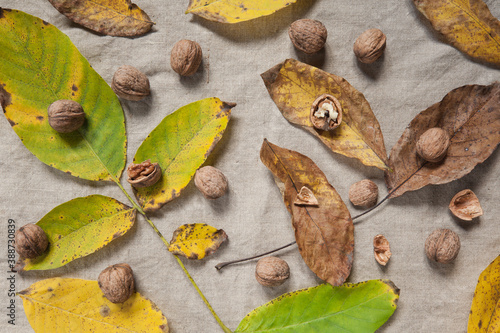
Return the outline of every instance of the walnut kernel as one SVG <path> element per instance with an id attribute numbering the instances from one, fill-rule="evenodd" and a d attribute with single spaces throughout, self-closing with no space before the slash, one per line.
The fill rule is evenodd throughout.
<path id="1" fill-rule="evenodd" d="M 195 185 L 200 191 L 207 199 L 216 199 L 222 196 L 227 192 L 228 188 L 228 183 L 227 179 L 223 173 L 215 167 L 210 166 L 206 166 L 197 170 L 194 179 Z"/>
<path id="2" fill-rule="evenodd" d="M 446 156 L 450 141 L 448 133 L 442 129 L 437 127 L 434 127 L 424 132 L 419 138 L 416 144 L 416 148 L 417 154 L 425 160 L 433 163 L 441 161 Z"/>
<path id="3" fill-rule="evenodd" d="M 427 239 L 425 243 L 425 250 L 426 254 L 429 259 L 439 263 L 444 263 L 446 264 L 452 262 L 457 256 L 459 252 L 460 248 L 460 241 L 459 237 L 456 233 L 449 229 L 437 229 L 430 234 Z"/>
<path id="4" fill-rule="evenodd" d="M 470 189 L 466 189 L 457 193 L 452 199 L 449 205 L 449 208 L 454 215 L 459 218 L 466 221 L 471 221 L 472 219 L 483 215 L 483 211 L 478 199 L 474 192 Z"/>
<path id="5" fill-rule="evenodd" d="M 310 120 L 312 124 L 316 129 L 328 131 L 334 130 L 336 128 L 341 124 L 342 120 L 342 108 L 340 103 L 338 99 L 331 95 L 327 94 L 324 94 L 316 98 L 311 107 L 310 112 Z"/>
<path id="6" fill-rule="evenodd" d="M 127 181 L 134 187 L 137 188 L 148 187 L 156 184 L 161 177 L 162 173 L 161 169 L 158 163 L 151 163 L 150 160 L 147 160 L 139 164 L 131 163 L 127 170 L 128 177 Z"/>
<path id="7" fill-rule="evenodd" d="M 350 187 L 348 195 L 350 200 L 353 205 L 357 206 L 366 207 L 368 208 L 373 206 L 377 203 L 378 195 L 378 187 L 372 180 L 366 179 L 355 183 Z"/>
<path id="8" fill-rule="evenodd" d="M 132 268 L 126 263 L 122 263 L 120 264 L 116 264 L 108 267 L 101 272 L 98 278 L 98 284 L 104 295 L 107 299 L 113 303 L 124 303 L 135 291 L 135 285 Z"/>
<path id="9" fill-rule="evenodd" d="M 78 102 L 71 100 L 57 100 L 51 104 L 48 108 L 48 118 L 50 126 L 55 130 L 60 133 L 69 133 L 74 131 L 80 128 L 83 124 L 85 120 L 85 115 L 84 111 L 82 107 Z"/>
<path id="10" fill-rule="evenodd" d="M 271 256 L 269 257 L 265 257 L 259 260 L 256 267 L 255 276 L 257 281 L 262 285 L 268 287 L 273 287 L 278 286 L 282 284 L 288 279 L 290 274 L 289 267 L 286 261 L 276 257 Z"/>
<path id="11" fill-rule="evenodd" d="M 112 80 L 111 87 L 118 96 L 127 100 L 134 101 L 138 101 L 144 98 L 150 94 L 150 85 L 149 80 L 146 75 L 134 67 L 128 65 L 124 65 L 119 67 L 115 73 Z"/>
<path id="12" fill-rule="evenodd" d="M 181 40 L 175 44 L 171 52 L 170 63 L 173 70 L 177 73 L 183 76 L 189 76 L 194 74 L 198 69 L 202 61 L 202 51 L 201 47 L 197 42 L 189 40 Z"/>
<path id="13" fill-rule="evenodd" d="M 41 255 L 47 249 L 48 245 L 48 240 L 47 236 L 44 231 L 41 227 L 35 224 L 30 223 L 23 226 L 16 231 L 14 241 L 15 239 L 15 249 L 18 254 L 23 258 L 28 258 L 32 259 L 37 257 Z"/>
<path id="14" fill-rule="evenodd" d="M 305 53 L 310 54 L 315 53 L 321 50 L 324 46 L 326 42 L 327 36 L 327 30 L 323 24 L 320 21 L 308 19 L 301 19 L 292 23 L 289 28 L 289 36 L 294 46 L 301 51 Z"/>
<path id="15" fill-rule="evenodd" d="M 359 61 L 363 63 L 370 64 L 376 61 L 383 53 L 385 49 L 386 45 L 386 37 L 384 33 L 378 29 L 374 28 L 365 31 L 357 38 L 354 44 L 353 50 L 355 54 Z"/>

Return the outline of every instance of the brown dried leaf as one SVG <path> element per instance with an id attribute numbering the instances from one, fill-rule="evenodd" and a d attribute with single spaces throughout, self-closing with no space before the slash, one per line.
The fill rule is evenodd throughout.
<path id="1" fill-rule="evenodd" d="M 271 97 L 285 118 L 291 123 L 302 126 L 306 130 L 320 139 L 332 151 L 348 157 L 356 158 L 366 165 L 373 166 L 383 170 L 388 169 L 386 151 L 380 126 L 368 102 L 362 94 L 347 82 L 344 78 L 328 73 L 317 68 L 289 58 L 283 63 L 278 64 L 261 75 Z M 314 127 L 310 119 L 311 107 L 316 98 L 324 94 L 328 94 L 338 99 L 342 108 L 342 122 L 336 129 L 329 131 L 319 130 Z"/>
<path id="2" fill-rule="evenodd" d="M 292 215 L 292 225 L 295 231 L 295 235 L 299 250 L 304 260 L 309 267 L 318 277 L 335 286 L 341 285 L 349 275 L 352 266 L 354 245 L 354 228 L 350 214 L 341 198 L 322 172 L 311 159 L 297 152 L 282 148 L 264 140 L 260 154 L 262 161 L 271 172 L 285 185 L 284 200 L 288 210 Z M 304 185 L 313 190 L 318 202 L 318 206 L 300 206 L 293 204 L 299 191 Z"/>
<path id="3" fill-rule="evenodd" d="M 74 22 L 79 24 L 87 28 L 105 35 L 126 37 L 142 35 L 150 31 L 154 24 L 146 13 L 136 5 L 129 0 L 49 0 L 50 3 L 61 13 Z"/>
<path id="4" fill-rule="evenodd" d="M 472 171 L 475 166 L 488 158 L 500 142 L 500 83 L 497 82 L 488 86 L 470 85 L 455 89 L 446 95 L 441 102 L 436 103 L 415 117 L 391 151 L 389 163 L 394 172 L 386 171 L 385 176 L 387 186 L 389 191 L 394 191 L 390 197 L 397 197 L 408 191 L 417 190 L 429 184 L 444 184 L 460 178 Z M 416 154 L 416 142 L 420 135 L 431 127 L 440 127 L 450 135 L 450 144 L 447 155 L 441 162 L 435 163 L 426 162 Z"/>

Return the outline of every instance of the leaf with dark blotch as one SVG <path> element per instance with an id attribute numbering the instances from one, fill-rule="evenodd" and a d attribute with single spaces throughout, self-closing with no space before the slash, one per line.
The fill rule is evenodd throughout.
<path id="1" fill-rule="evenodd" d="M 485 3 L 481 0 L 413 0 L 416 7 L 430 22 L 433 28 L 438 32 L 452 45 L 464 53 L 474 58 L 498 65 L 500 65 L 500 21 L 493 16 Z"/>
<path id="2" fill-rule="evenodd" d="M 116 36 L 129 37 L 142 35 L 150 31 L 154 24 L 146 13 L 135 4 L 128 0 L 49 0 L 50 3 L 61 13 L 74 22 L 99 33 L 112 36 Z"/>
<path id="3" fill-rule="evenodd" d="M 470 85 L 455 89 L 446 95 L 442 101 L 433 105 L 415 117 L 391 151 L 389 162 L 393 172 L 386 171 L 385 176 L 388 190 L 393 192 L 390 197 L 397 197 L 408 191 L 417 190 L 429 184 L 444 184 L 460 178 L 472 171 L 475 166 L 488 158 L 500 142 L 500 82 L 488 86 Z M 436 163 L 426 162 L 416 154 L 416 143 L 421 134 L 432 127 L 439 127 L 446 131 L 450 137 L 450 145 L 446 156 L 443 161 Z"/>
<path id="4" fill-rule="evenodd" d="M 214 253 L 228 237 L 224 230 L 215 228 L 206 224 L 195 223 L 197 224 L 185 224 L 176 229 L 174 233 L 169 247 L 169 251 L 176 255 L 181 255 L 189 259 L 201 259 Z"/>
<path id="5" fill-rule="evenodd" d="M 285 118 L 291 123 L 302 126 L 306 130 L 320 139 L 332 151 L 348 157 L 356 158 L 366 165 L 373 166 L 383 170 L 388 169 L 387 162 L 387 156 L 382 133 L 380 126 L 368 102 L 363 95 L 353 87 L 343 78 L 323 71 L 319 69 L 292 59 L 288 59 L 283 63 L 277 65 L 261 75 L 271 97 Z M 342 124 L 332 131 L 326 131 L 315 129 L 309 118 L 311 107 L 316 98 L 324 94 L 329 94 L 338 99 L 342 108 Z"/>
<path id="6" fill-rule="evenodd" d="M 318 277 L 335 286 L 341 285 L 349 275 L 352 266 L 354 245 L 354 229 L 350 213 L 341 198 L 322 172 L 311 159 L 297 152 L 282 148 L 264 140 L 260 154 L 262 161 L 280 182 L 284 184 L 284 190 L 283 195 L 286 206 L 292 216 L 292 225 L 295 231 L 295 236 L 299 250 L 304 260 L 309 267 Z M 304 186 L 311 189 L 318 202 L 318 206 L 309 206 L 295 205 L 294 203 L 300 190 Z"/>

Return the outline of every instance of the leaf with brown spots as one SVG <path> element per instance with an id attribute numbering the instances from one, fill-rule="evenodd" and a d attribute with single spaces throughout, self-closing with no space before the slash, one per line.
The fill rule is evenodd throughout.
<path id="1" fill-rule="evenodd" d="M 389 164 L 393 171 L 386 171 L 385 177 L 388 190 L 392 192 L 391 197 L 397 197 L 408 191 L 416 190 L 430 184 L 444 184 L 460 178 L 472 171 L 475 166 L 488 158 L 500 143 L 500 82 L 487 86 L 471 85 L 458 88 L 451 91 L 440 101 L 419 114 L 412 120 L 395 146 L 391 150 Z M 421 134 L 432 127 L 439 127 L 446 131 L 450 138 L 450 145 L 445 158 L 441 162 L 435 163 L 427 162 L 416 154 L 416 143 Z"/>
<path id="2" fill-rule="evenodd" d="M 284 117 L 293 124 L 302 126 L 305 130 L 317 137 L 331 150 L 342 155 L 360 160 L 363 164 L 376 167 L 383 170 L 388 169 L 386 152 L 381 128 L 368 102 L 363 95 L 353 87 L 343 78 L 323 71 L 317 68 L 289 58 L 284 63 L 278 64 L 261 75 L 271 97 Z M 342 108 L 342 122 L 338 127 L 330 131 L 316 129 L 310 119 L 310 112 L 313 102 L 322 94 L 329 94 L 338 99 Z"/>
<path id="3" fill-rule="evenodd" d="M 30 324 L 35 332 L 134 332 L 169 333 L 167 319 L 154 303 L 136 292 L 126 302 L 113 304 L 103 294 L 96 281 L 65 278 L 52 278 L 37 282 L 19 293 L 23 301 L 24 310 Z"/>
<path id="4" fill-rule="evenodd" d="M 190 13 L 195 14 L 208 20 L 224 23 L 236 23 L 251 20 L 260 17 L 269 15 L 296 2 L 297 0 L 220 0 L 190 0 L 186 14 Z"/>
<path id="5" fill-rule="evenodd" d="M 128 0 L 49 0 L 50 3 L 61 13 L 74 22 L 99 33 L 112 36 L 116 36 L 129 37 L 142 35 L 150 31 L 154 24 L 146 13 L 135 4 Z"/>
<path id="6" fill-rule="evenodd" d="M 430 22 L 433 28 L 439 33 L 452 45 L 464 53 L 473 58 L 488 62 L 493 64 L 500 65 L 500 21 L 493 16 L 485 3 L 481 0 L 413 0 L 416 7 Z"/>
<path id="7" fill-rule="evenodd" d="M 467 333 L 492 333 L 500 331 L 500 255 L 480 274 L 475 291 L 470 312 Z"/>
<path id="8" fill-rule="evenodd" d="M 181 255 L 189 259 L 201 259 L 214 253 L 227 238 L 227 234 L 221 229 L 217 229 L 206 224 L 195 223 L 197 224 L 185 224 L 176 229 L 170 242 L 169 251 L 176 255 Z"/>
<path id="9" fill-rule="evenodd" d="M 146 211 L 156 211 L 168 202 L 179 196 L 182 190 L 187 186 L 197 170 L 204 162 L 221 138 L 229 121 L 231 110 L 236 104 L 223 102 L 216 98 L 208 98 L 189 104 L 166 116 L 158 126 L 151 132 L 138 149 L 134 158 L 136 164 L 149 160 L 153 163 L 158 163 L 162 171 L 162 177 L 155 185 L 143 188 L 134 188 L 134 192 L 139 202 Z"/>
<path id="10" fill-rule="evenodd" d="M 15 268 L 16 271 L 39 270 L 47 270 L 61 267 L 74 260 L 88 255 L 102 248 L 117 238 L 125 234 L 134 224 L 136 217 L 136 210 L 123 204 L 112 198 L 99 195 L 93 195 L 74 199 L 58 206 L 45 215 L 37 224 L 43 229 L 49 239 L 49 248 L 44 254 L 34 259 L 20 259 Z"/>
<path id="11" fill-rule="evenodd" d="M 260 153 L 261 160 L 274 175 L 277 183 L 285 185 L 283 195 L 286 207 L 292 216 L 292 222 L 298 247 L 304 261 L 318 277 L 335 286 L 341 285 L 350 274 L 353 260 L 354 240 L 354 228 L 350 213 L 339 195 L 328 181 L 323 173 L 311 159 L 297 152 L 282 148 L 264 140 Z M 318 202 L 318 206 L 299 205 L 294 203 L 300 190 L 304 185 L 312 191 Z"/>

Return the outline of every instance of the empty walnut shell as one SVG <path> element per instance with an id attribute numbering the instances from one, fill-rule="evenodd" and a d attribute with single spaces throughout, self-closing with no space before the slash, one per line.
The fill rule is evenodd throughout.
<path id="1" fill-rule="evenodd" d="M 134 67 L 128 65 L 124 65 L 119 67 L 115 73 L 112 80 L 111 87 L 118 96 L 127 100 L 133 101 L 137 101 L 141 100 L 150 94 L 150 85 L 148 77 L 143 73 Z"/>
<path id="2" fill-rule="evenodd" d="M 173 70 L 180 75 L 185 76 L 189 76 L 194 74 L 198 69 L 202 61 L 202 51 L 201 47 L 197 42 L 189 40 L 181 40 L 175 44 L 171 52 L 170 63 Z"/>
<path id="3" fill-rule="evenodd" d="M 370 64 L 376 61 L 383 53 L 385 49 L 386 45 L 386 37 L 384 33 L 379 29 L 373 28 L 374 29 L 369 29 L 363 32 L 356 40 L 353 47 L 354 52 L 359 61 L 363 63 Z"/>
<path id="4" fill-rule="evenodd" d="M 48 108 L 48 120 L 51 127 L 55 130 L 60 133 L 69 133 L 74 131 L 80 128 L 83 124 L 85 120 L 85 115 L 84 111 L 82 107 L 78 102 L 71 100 L 57 100 L 51 104 Z"/>
<path id="5" fill-rule="evenodd" d="M 434 163 L 441 161 L 446 156 L 450 141 L 448 133 L 442 129 L 437 127 L 434 127 L 424 132 L 419 138 L 416 144 L 416 148 L 417 154 L 427 161 Z"/>
<path id="6" fill-rule="evenodd" d="M 469 189 L 467 189 L 457 193 L 452 199 L 449 205 L 449 208 L 454 215 L 460 219 L 467 221 L 471 221 L 472 219 L 483 215 L 483 211 L 477 197 L 473 191 Z"/>
<path id="7" fill-rule="evenodd" d="M 15 248 L 16 252 L 20 255 L 20 257 L 33 259 L 41 255 L 47 249 L 48 245 L 48 239 L 43 229 L 39 226 L 35 224 L 30 223 L 23 226 L 16 231 L 15 236 Z"/>
<path id="8" fill-rule="evenodd" d="M 135 283 L 131 267 L 125 263 L 117 264 L 108 267 L 101 272 L 98 278 L 98 285 L 106 298 L 113 303 L 124 303 L 135 291 Z"/>
<path id="9" fill-rule="evenodd" d="M 425 251 L 428 258 L 436 262 L 446 264 L 452 262 L 457 256 L 459 252 L 461 246 L 459 237 L 456 233 L 449 229 L 437 229 L 430 234 L 426 240 L 425 245 Z"/>
<path id="10" fill-rule="evenodd" d="M 381 265 L 385 266 L 389 260 L 392 254 L 390 250 L 390 245 L 387 239 L 382 235 L 380 234 L 375 236 L 373 241 L 374 251 L 374 255 L 377 262 Z"/>
<path id="11" fill-rule="evenodd" d="M 294 199 L 294 204 L 300 206 L 317 206 L 320 204 L 312 191 L 312 190 L 305 186 L 302 186 L 302 187 L 297 195 L 295 201 Z"/>
<path id="12" fill-rule="evenodd" d="M 342 120 L 342 108 L 340 102 L 333 95 L 323 94 L 316 99 L 313 103 L 310 112 L 310 120 L 313 125 L 316 129 L 322 130 L 329 131 L 333 130 L 341 124 Z"/>
<path id="13" fill-rule="evenodd" d="M 151 163 L 150 160 L 147 160 L 139 164 L 131 163 L 127 170 L 128 176 L 128 181 L 133 187 L 138 188 L 148 187 L 156 184 L 161 177 L 162 171 L 158 163 Z"/>
<path id="14" fill-rule="evenodd" d="M 207 199 L 216 199 L 223 196 L 227 192 L 228 188 L 228 183 L 227 179 L 223 173 L 215 167 L 210 166 L 206 166 L 197 170 L 194 179 L 195 185 L 200 191 Z"/>
<path id="15" fill-rule="evenodd" d="M 290 272 L 287 262 L 281 259 L 276 257 L 271 256 L 269 257 L 265 257 L 259 260 L 256 267 L 255 275 L 256 279 L 261 285 L 269 287 L 273 287 L 278 286 L 282 284 L 289 278 Z"/>
<path id="16" fill-rule="evenodd" d="M 366 207 L 368 208 L 373 206 L 377 203 L 378 197 L 378 187 L 372 180 L 366 179 L 355 183 L 350 187 L 348 195 L 350 200 L 353 205 L 357 206 Z"/>
<path id="17" fill-rule="evenodd" d="M 323 24 L 320 21 L 308 19 L 299 19 L 291 24 L 289 30 L 289 36 L 294 46 L 298 49 L 308 54 L 316 53 L 321 50 L 324 46 L 326 42 L 327 36 L 327 30 Z"/>

